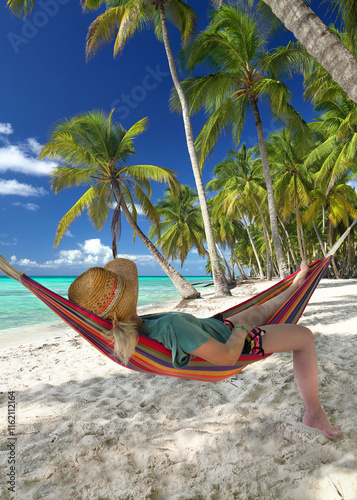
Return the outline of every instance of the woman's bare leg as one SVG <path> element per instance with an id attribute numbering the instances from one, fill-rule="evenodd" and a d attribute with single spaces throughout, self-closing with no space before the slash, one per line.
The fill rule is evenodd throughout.
<path id="1" fill-rule="evenodd" d="M 293 351 L 293 363 L 295 378 L 302 397 L 305 404 L 305 413 L 302 421 L 308 426 L 316 428 L 320 430 L 329 436 L 335 437 L 341 434 L 338 428 L 333 427 L 321 406 L 318 393 L 318 370 L 316 353 L 313 336 L 310 330 L 302 326 L 294 325 L 267 325 L 262 328 L 267 332 L 262 338 L 263 350 L 267 353 Z"/>
<path id="2" fill-rule="evenodd" d="M 245 327 L 249 331 L 258 326 L 267 323 L 269 320 L 278 310 L 305 281 L 308 274 L 309 268 L 305 260 L 301 264 L 301 270 L 295 277 L 293 281 L 289 287 L 278 295 L 274 297 L 262 304 L 257 306 L 253 306 L 241 312 L 229 317 L 229 319 L 235 326 L 240 325 Z"/>

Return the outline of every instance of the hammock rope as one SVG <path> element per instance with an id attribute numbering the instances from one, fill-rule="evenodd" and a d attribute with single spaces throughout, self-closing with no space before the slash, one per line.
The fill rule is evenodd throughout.
<path id="1" fill-rule="evenodd" d="M 171 352 L 156 340 L 140 335 L 137 346 L 134 353 L 130 359 L 127 368 L 140 372 L 211 382 L 224 380 L 231 377 L 239 372 L 248 365 L 266 358 L 272 354 L 267 354 L 262 357 L 253 354 L 240 356 L 234 366 L 217 366 L 198 357 L 194 357 L 186 367 L 178 369 L 173 366 Z M 0 255 L 0 270 L 9 277 L 18 281 L 43 302 L 64 321 L 86 340 L 104 355 L 123 366 L 114 353 L 114 342 L 108 335 L 113 325 L 108 321 L 101 318 L 55 293 L 14 268 Z M 274 324 L 297 323 L 318 284 L 326 271 L 332 256 L 331 251 L 325 258 L 316 261 L 309 265 L 309 273 L 307 278 L 297 291 L 284 303 L 267 324 Z M 289 286 L 297 273 L 292 275 L 278 282 L 268 289 L 233 307 L 221 313 L 226 319 L 252 306 L 261 304 L 282 292 Z M 357 217 L 354 222 L 334 247 L 334 252 L 339 247 L 353 226 L 357 221 Z"/>

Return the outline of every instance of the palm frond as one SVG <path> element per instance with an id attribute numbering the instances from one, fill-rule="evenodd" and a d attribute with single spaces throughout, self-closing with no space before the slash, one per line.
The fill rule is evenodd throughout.
<path id="1" fill-rule="evenodd" d="M 125 13 L 125 6 L 119 6 L 117 7 L 113 7 L 108 9 L 94 20 L 89 27 L 86 40 L 86 56 L 87 60 L 94 56 L 104 47 L 112 42 L 118 34 L 118 24 Z"/>
<path id="2" fill-rule="evenodd" d="M 276 48 L 271 52 L 266 52 L 259 62 L 259 64 L 264 70 L 268 76 L 274 79 L 285 77 L 291 78 L 295 74 L 299 74 L 311 70 L 314 60 L 299 42 L 288 42 L 287 46 L 281 46 Z"/>
<path id="3" fill-rule="evenodd" d="M 27 16 L 33 9 L 33 0 L 7 0 L 6 4 L 10 11 L 17 17 L 27 17 Z"/>
<path id="4" fill-rule="evenodd" d="M 91 168 L 83 168 L 79 169 L 74 167 L 58 166 L 53 171 L 50 178 L 51 182 L 51 187 L 56 194 L 66 188 L 88 184 L 94 184 L 96 181 L 94 177 L 96 171 Z"/>
<path id="5" fill-rule="evenodd" d="M 235 75 L 222 72 L 210 74 L 200 77 L 192 77 L 188 78 L 181 84 L 187 101 L 189 106 L 190 114 L 194 114 L 198 112 L 203 108 L 209 113 L 216 111 L 227 97 L 232 94 L 236 87 L 235 82 Z M 170 97 L 170 107 L 171 111 L 181 111 L 181 105 L 175 88 L 173 88 Z"/>
<path id="6" fill-rule="evenodd" d="M 124 161 L 131 155 L 134 153 L 134 149 L 133 142 L 136 137 L 144 131 L 146 130 L 148 121 L 147 116 L 134 124 L 130 129 L 126 131 L 120 124 L 116 124 L 114 130 L 113 128 L 113 133 L 120 137 L 120 141 L 117 141 L 116 146 L 115 153 L 113 150 L 113 159 L 120 159 Z"/>
<path id="7" fill-rule="evenodd" d="M 196 29 L 198 19 L 194 9 L 181 0 L 172 0 L 168 2 L 165 8 L 165 12 L 167 17 L 173 25 L 177 27 L 180 31 L 183 44 L 187 44 L 192 37 Z"/>
<path id="8" fill-rule="evenodd" d="M 93 187 L 94 194 L 92 202 L 88 205 L 88 214 L 90 219 L 95 227 L 100 231 L 107 222 L 110 209 L 110 186 L 109 182 L 103 182 L 98 185 Z"/>
<path id="9" fill-rule="evenodd" d="M 88 208 L 93 201 L 95 196 L 95 191 L 93 187 L 90 187 L 84 194 L 62 218 L 57 228 L 56 237 L 55 236 L 54 248 L 56 248 L 64 234 L 67 230 L 70 225 L 75 219 L 75 218 L 80 216 L 85 208 Z"/>
<path id="10" fill-rule="evenodd" d="M 168 183 L 172 189 L 179 189 L 179 184 L 176 179 L 177 173 L 169 169 L 153 165 L 135 165 L 133 166 L 128 166 L 123 169 L 123 172 L 127 175 L 131 176 L 136 179 L 150 179 L 162 183 Z"/>
<path id="11" fill-rule="evenodd" d="M 200 153 L 200 166 L 202 167 L 206 158 L 212 153 L 219 137 L 223 133 L 233 126 L 235 127 L 235 140 L 238 143 L 245 119 L 248 105 L 247 100 L 239 99 L 235 101 L 229 98 L 224 101 L 224 102 L 219 109 L 210 116 L 198 135 L 196 142 L 197 149 Z"/>

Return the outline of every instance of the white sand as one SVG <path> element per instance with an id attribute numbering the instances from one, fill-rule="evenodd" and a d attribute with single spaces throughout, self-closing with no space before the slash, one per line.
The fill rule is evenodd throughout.
<path id="1" fill-rule="evenodd" d="M 61 324 L 43 326 L 20 333 L 13 330 L 8 333 L 17 345 L 10 347 L 3 337 L 0 358 L 1 387 L 0 442 L 0 497 L 4 500 L 12 498 L 20 499 L 183 500 L 277 499 L 298 500 L 357 500 L 357 302 L 357 280 L 338 281 L 323 280 L 313 297 L 300 323 L 310 327 L 315 335 L 319 361 L 319 377 L 322 402 L 333 423 L 339 425 L 343 431 L 342 437 L 334 440 L 301 424 L 303 406 L 293 378 L 291 354 L 275 355 L 246 369 L 234 379 L 217 383 L 204 383 L 140 374 L 123 368 L 104 357 L 67 327 Z M 227 308 L 268 285 L 258 283 L 236 289 L 233 298 L 228 300 L 208 299 L 196 301 L 187 311 L 203 317 Z M 9 493 L 6 475 L 9 471 L 8 391 L 16 390 L 16 494 Z"/>

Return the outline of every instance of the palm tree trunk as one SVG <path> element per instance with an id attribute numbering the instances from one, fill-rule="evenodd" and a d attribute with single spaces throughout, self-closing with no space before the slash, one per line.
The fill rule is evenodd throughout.
<path id="1" fill-rule="evenodd" d="M 334 35 L 322 21 L 303 0 L 264 0 L 274 13 L 295 36 L 299 42 L 303 44 L 306 49 L 330 74 L 335 82 L 342 88 L 353 101 L 357 103 L 357 61 L 338 38 Z"/>
<path id="2" fill-rule="evenodd" d="M 313 221 L 313 225 L 315 232 L 316 235 L 321 249 L 322 253 L 325 258 L 326 254 L 326 253 L 324 245 L 320 235 L 317 227 L 315 221 Z"/>
<path id="3" fill-rule="evenodd" d="M 234 249 L 235 248 L 232 248 L 232 252 L 241 278 L 244 279 L 248 279 L 248 277 L 244 271 L 243 267 L 238 258 L 237 254 Z"/>
<path id="4" fill-rule="evenodd" d="M 252 99 L 251 102 L 254 114 L 256 124 L 260 154 L 264 175 L 267 192 L 267 196 L 271 229 L 275 253 L 279 269 L 279 272 L 281 279 L 288 276 L 288 272 L 283 253 L 280 241 L 274 195 L 272 180 L 268 160 L 264 136 L 262 124 L 256 99 Z"/>
<path id="5" fill-rule="evenodd" d="M 304 260 L 307 260 L 307 254 L 306 241 L 304 233 L 303 226 L 301 225 L 300 229 L 301 233 L 302 247 L 303 245 Z"/>
<path id="6" fill-rule="evenodd" d="M 240 209 L 238 203 L 237 205 L 237 209 L 240 217 L 247 232 L 249 240 L 251 245 L 258 265 L 260 278 L 262 279 L 264 278 L 264 274 L 259 257 L 258 253 L 255 246 L 251 233 L 243 215 Z"/>
<path id="7" fill-rule="evenodd" d="M 328 236 L 330 248 L 332 248 L 333 244 L 333 227 L 332 223 L 328 218 Z M 340 277 L 335 260 L 334 256 L 333 256 L 331 261 L 333 269 L 336 279 L 339 279 Z"/>
<path id="8" fill-rule="evenodd" d="M 229 281 L 232 283 L 234 281 L 231 269 L 225 257 L 223 252 L 217 243 L 216 244 L 217 249 L 220 254 L 226 268 L 228 276 L 229 276 Z"/>
<path id="9" fill-rule="evenodd" d="M 350 232 L 348 235 L 347 243 L 348 247 L 347 250 L 348 258 L 347 263 L 347 267 L 345 275 L 346 278 L 350 278 L 351 271 L 352 257 L 352 246 L 351 242 L 352 238 Z"/>
<path id="10" fill-rule="evenodd" d="M 267 280 L 271 280 L 272 278 L 271 261 L 271 254 L 269 246 L 270 242 L 269 241 L 268 235 L 268 231 L 263 213 L 259 204 L 254 195 L 253 196 L 253 200 L 258 210 L 261 219 L 263 230 L 263 234 L 265 243 L 266 251 L 266 264 L 267 276 Z"/>
<path id="11" fill-rule="evenodd" d="M 171 74 L 181 105 L 183 118 L 188 151 L 189 153 L 202 214 L 205 231 L 207 244 L 212 268 L 212 275 L 215 287 L 215 296 L 230 296 L 231 294 L 223 272 L 220 267 L 218 254 L 215 245 L 211 220 L 199 165 L 197 154 L 194 143 L 193 134 L 187 101 L 178 76 L 174 58 L 170 44 L 167 27 L 164 0 L 158 0 L 158 6 L 160 15 L 164 44 Z"/>
<path id="12" fill-rule="evenodd" d="M 300 213 L 298 205 L 298 199 L 296 196 L 295 200 L 295 204 L 296 208 L 295 207 L 296 213 L 296 227 L 298 243 L 300 254 L 302 260 L 306 260 L 306 254 L 305 254 L 302 242 L 301 234 L 300 229 Z"/>
<path id="13" fill-rule="evenodd" d="M 141 230 L 132 216 L 121 194 L 116 191 L 120 201 L 121 208 L 133 232 L 137 234 L 141 240 L 155 258 L 161 267 L 173 283 L 183 299 L 185 300 L 199 298 L 200 294 L 188 281 L 183 278 L 163 256 L 150 240 Z"/>
<path id="14" fill-rule="evenodd" d="M 281 225 L 285 235 L 288 243 L 288 247 L 291 255 L 294 262 L 295 268 L 297 270 L 299 269 L 299 265 L 297 257 L 294 249 L 291 244 L 289 234 L 283 222 L 279 216 L 279 221 Z"/>

